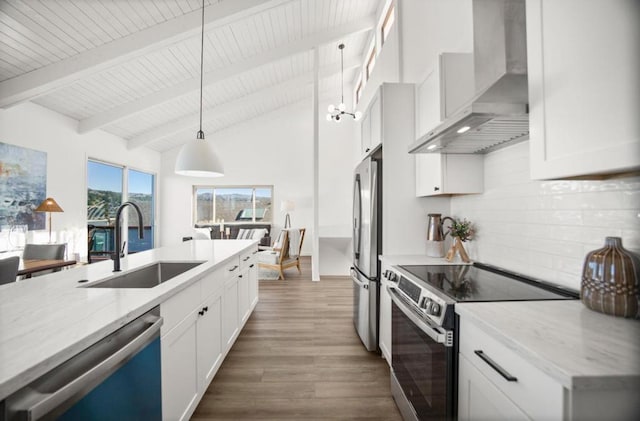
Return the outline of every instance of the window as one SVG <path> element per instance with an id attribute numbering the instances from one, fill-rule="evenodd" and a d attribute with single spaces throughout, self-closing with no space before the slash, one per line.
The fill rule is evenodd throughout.
<path id="1" fill-rule="evenodd" d="M 223 219 L 225 223 L 233 222 L 272 222 L 272 186 L 215 187 L 211 186 L 194 186 L 195 214 L 194 219 L 195 225 L 212 225 Z"/>
<path id="2" fill-rule="evenodd" d="M 123 201 L 123 167 L 113 165 L 89 160 L 87 171 L 88 201 L 87 216 L 89 224 L 98 225 L 111 225 L 117 209 Z"/>
<path id="3" fill-rule="evenodd" d="M 136 170 L 128 169 L 128 200 L 137 204 L 140 208 L 142 214 L 144 226 L 144 238 L 140 239 L 137 232 L 138 221 L 136 211 L 130 210 L 128 214 L 129 238 L 129 252 L 148 250 L 153 248 L 154 240 L 154 234 L 153 230 L 154 222 L 154 175 Z"/>
<path id="4" fill-rule="evenodd" d="M 381 45 L 383 45 L 386 40 L 391 29 L 395 21 L 395 8 L 393 4 L 394 3 L 390 3 L 386 14 L 383 21 L 381 28 Z"/>
<path id="5" fill-rule="evenodd" d="M 368 80 L 371 76 L 371 74 L 376 62 L 376 61 L 376 60 L 375 39 L 374 42 L 371 47 L 370 53 L 366 64 L 366 79 Z"/>
<path id="6" fill-rule="evenodd" d="M 362 93 L 363 85 L 362 81 L 362 77 L 360 76 L 356 85 L 355 96 L 355 102 L 356 104 L 359 103 Z"/>
<path id="7" fill-rule="evenodd" d="M 154 243 L 155 185 L 155 175 L 125 167 L 93 160 L 88 160 L 87 167 L 87 217 L 90 235 L 89 244 L 89 256 L 97 256 L 114 250 L 114 233 L 115 218 L 118 207 L 125 201 L 132 201 L 140 207 L 143 216 L 144 232 L 144 238 L 139 240 L 137 230 L 138 222 L 136 213 L 132 209 L 128 213 L 128 219 L 123 221 L 124 232 L 123 237 L 128 243 L 127 251 L 132 252 L 147 250 L 153 248 Z"/>

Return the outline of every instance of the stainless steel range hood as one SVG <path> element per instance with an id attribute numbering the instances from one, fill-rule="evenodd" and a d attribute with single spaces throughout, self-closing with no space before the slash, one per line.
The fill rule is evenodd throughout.
<path id="1" fill-rule="evenodd" d="M 525 0 L 473 0 L 474 48 L 474 71 L 476 94 L 468 103 L 434 129 L 417 140 L 409 149 L 409 153 L 485 153 L 528 139 L 529 131 L 525 8 Z"/>

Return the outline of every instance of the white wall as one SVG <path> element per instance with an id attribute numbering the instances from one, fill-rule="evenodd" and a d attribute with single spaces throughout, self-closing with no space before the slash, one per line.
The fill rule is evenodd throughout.
<path id="1" fill-rule="evenodd" d="M 350 267 L 352 263 L 351 244 L 352 190 L 353 171 L 355 167 L 354 162 L 360 149 L 354 146 L 359 145 L 360 135 L 360 123 L 348 118 L 340 123 L 328 122 L 321 118 L 319 130 L 320 135 L 319 156 L 319 222 L 320 248 L 319 267 L 321 276 L 348 276 Z M 320 111 L 327 108 L 320 106 Z"/>
<path id="2" fill-rule="evenodd" d="M 558 283 L 579 290 L 584 259 L 587 252 L 602 247 L 606 236 L 622 237 L 624 247 L 636 253 L 640 252 L 640 176 L 622 177 L 599 181 L 588 180 L 534 181 L 529 180 L 529 148 L 528 141 L 488 154 L 485 159 L 485 189 L 484 194 L 454 197 L 451 202 L 452 214 L 458 217 L 465 217 L 472 221 L 477 229 L 476 239 L 466 244 L 472 258 L 545 280 Z"/>
<path id="3" fill-rule="evenodd" d="M 401 81 L 407 83 L 416 83 L 422 81 L 427 75 L 438 63 L 438 55 L 443 52 L 473 52 L 473 42 L 472 5 L 471 0 L 399 0 L 399 7 L 402 35 L 402 45 L 401 50 L 402 70 Z"/>
<path id="4" fill-rule="evenodd" d="M 85 259 L 87 252 L 87 202 L 86 169 L 87 158 L 93 158 L 127 166 L 147 172 L 158 173 L 160 168 L 160 154 L 145 148 L 129 151 L 123 139 L 99 130 L 82 135 L 77 133 L 77 121 L 32 103 L 26 103 L 0 111 L 0 142 L 16 145 L 47 152 L 47 196 L 53 197 L 65 212 L 53 214 L 52 218 L 53 232 L 53 242 L 67 242 L 69 257 L 78 252 Z M 48 225 L 47 230 L 30 232 L 27 238 L 29 242 L 43 243 L 48 241 Z M 6 233 L 1 233 L 0 238 L 0 250 L 7 248 Z"/>
<path id="5" fill-rule="evenodd" d="M 161 173 L 162 191 L 160 224 L 163 235 L 162 246 L 180 243 L 183 236 L 192 235 L 193 220 L 192 211 L 192 186 L 197 185 L 233 186 L 250 185 L 273 185 L 273 220 L 271 238 L 275 238 L 284 225 L 285 212 L 280 211 L 281 200 L 294 200 L 297 208 L 290 214 L 293 227 L 306 227 L 308 237 L 304 240 L 302 254 L 309 255 L 312 249 L 311 232 L 313 220 L 312 198 L 313 194 L 313 130 L 311 105 L 307 103 L 277 111 L 216 133 L 205 135 L 224 164 L 225 176 L 220 178 L 194 178 L 174 175 L 175 161 L 179 148 L 175 148 L 162 154 L 162 168 Z"/>

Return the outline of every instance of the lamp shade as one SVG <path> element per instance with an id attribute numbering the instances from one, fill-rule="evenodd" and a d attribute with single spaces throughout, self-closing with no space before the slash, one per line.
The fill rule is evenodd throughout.
<path id="1" fill-rule="evenodd" d="M 181 175 L 199 177 L 220 177 L 224 175 L 224 170 L 222 164 L 207 142 L 203 139 L 193 139 L 184 145 L 179 152 L 176 160 L 175 169 L 175 173 Z"/>
<path id="2" fill-rule="evenodd" d="M 283 200 L 281 203 L 281 211 L 289 212 L 295 210 L 295 202 L 292 200 Z"/>
<path id="3" fill-rule="evenodd" d="M 37 212 L 64 212 L 63 210 L 57 203 L 54 199 L 49 197 L 44 200 L 35 210 Z"/>

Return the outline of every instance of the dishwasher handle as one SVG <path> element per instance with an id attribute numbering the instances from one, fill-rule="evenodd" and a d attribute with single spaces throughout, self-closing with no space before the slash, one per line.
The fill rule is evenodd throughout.
<path id="1" fill-rule="evenodd" d="M 23 388 L 24 394 L 14 404 L 7 408 L 9 412 L 18 415 L 18 419 L 22 419 L 32 421 L 59 416 L 71 406 L 125 364 L 142 349 L 158 337 L 163 321 L 162 317 L 148 313 L 130 323 L 142 322 L 146 327 L 143 331 L 106 358 L 75 377 L 70 381 L 53 391 L 45 393 L 39 391 L 37 386 Z M 118 344 L 118 339 L 109 339 L 119 333 L 117 332 L 100 341 L 94 345 L 114 346 Z M 81 353 L 91 352 L 93 346 Z"/>

